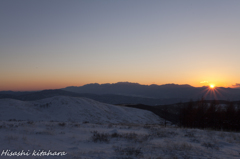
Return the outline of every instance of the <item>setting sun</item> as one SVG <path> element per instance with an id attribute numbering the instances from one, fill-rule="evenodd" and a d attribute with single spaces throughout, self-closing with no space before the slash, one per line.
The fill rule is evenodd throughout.
<path id="1" fill-rule="evenodd" d="M 216 86 L 212 84 L 211 83 L 210 88 L 214 88 Z"/>

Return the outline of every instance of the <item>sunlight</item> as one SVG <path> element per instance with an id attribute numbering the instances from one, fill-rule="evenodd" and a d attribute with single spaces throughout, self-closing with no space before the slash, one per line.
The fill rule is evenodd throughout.
<path id="1" fill-rule="evenodd" d="M 216 85 L 210 84 L 210 88 L 212 88 L 212 90 L 215 86 Z"/>
<path id="2" fill-rule="evenodd" d="M 219 87 L 216 87 L 215 84 L 210 84 L 209 86 L 204 89 L 201 93 L 203 94 L 203 98 L 208 100 L 209 99 L 215 98 L 214 99 L 214 100 L 218 100 L 219 98 L 223 98 L 222 92 L 226 91 L 225 90 Z"/>

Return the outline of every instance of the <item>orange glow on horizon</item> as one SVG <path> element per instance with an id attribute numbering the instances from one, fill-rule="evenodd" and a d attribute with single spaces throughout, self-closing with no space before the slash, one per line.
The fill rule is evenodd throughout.
<path id="1" fill-rule="evenodd" d="M 114 80 L 112 81 L 103 79 L 97 80 L 86 79 L 82 79 L 76 78 L 73 80 L 66 78 L 60 78 L 62 79 L 56 81 L 53 77 L 52 79 L 32 79 L 34 80 L 27 79 L 29 80 L 22 79 L 17 81 L 17 82 L 13 80 L 6 80 L 1 82 L 0 84 L 4 82 L 4 85 L 0 86 L 0 91 L 9 91 L 7 90 L 16 91 L 36 91 L 48 89 L 59 89 L 64 88 L 70 86 L 78 86 L 76 87 L 82 86 L 88 84 L 95 83 L 104 84 L 108 83 L 112 84 L 120 82 L 123 82 L 138 83 L 142 85 L 148 85 L 157 84 L 155 85 L 174 84 L 183 85 L 187 84 L 194 87 L 202 87 L 204 86 L 210 88 L 211 90 L 215 90 L 219 87 L 226 87 L 224 88 L 230 87 L 235 88 L 231 85 L 227 85 L 224 83 L 220 83 L 214 82 L 214 84 L 213 85 L 212 80 L 210 84 L 202 84 L 199 82 L 191 83 L 190 81 L 185 83 L 176 83 L 176 81 L 168 82 L 160 81 L 162 82 L 149 82 L 149 84 L 146 80 L 142 81 L 128 80 L 130 81 L 124 80 L 118 80 L 120 81 Z"/>

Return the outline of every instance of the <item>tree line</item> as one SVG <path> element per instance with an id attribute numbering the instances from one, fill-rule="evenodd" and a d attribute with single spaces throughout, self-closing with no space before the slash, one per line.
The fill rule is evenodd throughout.
<path id="1" fill-rule="evenodd" d="M 240 110 L 239 105 L 237 105 L 232 102 L 227 102 L 224 106 L 220 104 L 216 101 L 207 102 L 203 99 L 196 102 L 191 101 L 187 103 L 181 105 L 181 108 L 179 114 L 179 123 L 181 127 L 196 128 L 202 128 L 200 129 L 210 128 L 216 130 L 236 131 L 240 131 Z"/>

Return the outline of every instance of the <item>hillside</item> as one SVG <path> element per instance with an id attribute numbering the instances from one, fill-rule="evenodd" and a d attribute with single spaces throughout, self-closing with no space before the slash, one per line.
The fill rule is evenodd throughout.
<path id="1" fill-rule="evenodd" d="M 35 101 L 22 101 L 11 99 L 0 99 L 0 110 L 1 108 L 0 116 L 0 120 L 10 120 L 8 119 L 39 121 L 75 121 L 79 122 L 102 123 L 137 123 L 142 124 L 147 123 L 156 124 L 162 121 L 159 117 L 149 111 L 141 110 L 133 108 L 129 108 L 122 106 L 118 106 L 107 104 L 102 103 L 89 99 L 85 98 L 81 98 L 60 96 L 39 100 Z"/>

